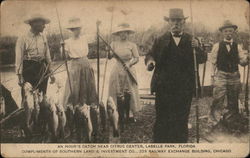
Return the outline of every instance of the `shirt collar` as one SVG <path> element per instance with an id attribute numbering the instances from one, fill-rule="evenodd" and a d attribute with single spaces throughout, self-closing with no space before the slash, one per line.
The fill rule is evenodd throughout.
<path id="1" fill-rule="evenodd" d="M 33 37 L 37 36 L 41 36 L 43 34 L 39 33 L 38 35 L 35 35 L 30 29 L 28 32 L 28 36 Z"/>
<path id="2" fill-rule="evenodd" d="M 224 38 L 224 42 L 228 42 L 233 43 L 233 39 L 229 40 L 228 40 Z"/>
<path id="3" fill-rule="evenodd" d="M 174 33 L 172 31 L 171 33 L 172 37 L 174 37 Z M 180 32 L 179 35 L 182 36 L 183 34 L 183 32 Z"/>

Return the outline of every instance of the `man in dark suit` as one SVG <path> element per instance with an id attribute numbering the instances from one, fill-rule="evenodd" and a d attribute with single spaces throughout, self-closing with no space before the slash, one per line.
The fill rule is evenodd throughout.
<path id="1" fill-rule="evenodd" d="M 206 61 L 206 56 L 201 47 L 199 41 L 183 31 L 186 18 L 183 14 L 183 9 L 175 8 L 170 10 L 169 17 L 164 17 L 170 26 L 170 32 L 165 33 L 164 35 L 156 39 L 151 50 L 146 57 L 145 62 L 149 71 L 151 71 L 155 68 L 151 83 L 151 91 L 156 93 L 156 98 L 155 102 L 156 110 L 156 119 L 153 131 L 155 136 L 153 138 L 155 143 L 186 143 L 188 139 L 188 119 L 193 95 L 195 92 L 195 77 L 194 62 L 193 49 L 197 50 L 196 51 L 197 62 L 200 63 Z"/>

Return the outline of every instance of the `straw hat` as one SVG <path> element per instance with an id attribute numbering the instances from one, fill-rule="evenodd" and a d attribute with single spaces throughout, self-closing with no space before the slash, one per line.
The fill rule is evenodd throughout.
<path id="1" fill-rule="evenodd" d="M 119 24 L 115 30 L 115 31 L 112 32 L 113 35 L 114 33 L 114 35 L 120 32 L 125 32 L 134 33 L 135 32 L 130 26 L 128 23 L 123 23 Z"/>
<path id="2" fill-rule="evenodd" d="M 164 16 L 164 19 L 167 21 L 169 21 L 169 19 L 186 19 L 189 17 L 185 17 L 183 11 L 183 9 L 177 8 L 173 8 L 171 9 L 170 9 L 169 13 L 169 17 Z"/>
<path id="3" fill-rule="evenodd" d="M 66 29 L 67 28 L 68 29 L 77 28 L 81 28 L 82 26 L 82 24 L 80 18 L 74 17 L 73 17 L 69 19 L 68 22 Z"/>
<path id="4" fill-rule="evenodd" d="M 234 28 L 235 31 L 238 27 L 237 25 L 232 24 L 232 22 L 228 20 L 225 20 L 222 26 L 220 27 L 219 28 L 220 32 L 221 31 L 226 28 Z"/>
<path id="5" fill-rule="evenodd" d="M 33 21 L 37 20 L 41 20 L 45 22 L 45 24 L 51 23 L 50 22 L 50 20 L 42 15 L 40 14 L 35 14 L 31 15 L 28 19 L 24 20 L 24 23 L 29 24 Z"/>

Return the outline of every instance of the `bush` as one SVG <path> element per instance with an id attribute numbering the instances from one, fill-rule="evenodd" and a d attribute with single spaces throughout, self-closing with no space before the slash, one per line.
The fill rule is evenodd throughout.
<path id="1" fill-rule="evenodd" d="M 158 29 L 153 26 L 146 30 L 140 31 L 137 32 L 130 37 L 131 41 L 135 42 L 137 44 L 140 55 L 144 55 L 148 53 L 152 46 L 155 39 L 160 36 L 164 34 L 169 28 L 168 24 L 162 28 Z M 15 46 L 17 37 L 13 36 L 4 36 L 0 38 L 0 58 L 1 56 L 0 64 L 15 64 Z M 222 35 L 218 30 L 214 32 L 209 32 L 204 25 L 200 23 L 196 23 L 194 26 L 195 36 L 199 37 L 203 39 L 204 43 L 214 43 L 219 41 L 223 39 Z M 61 47 L 60 43 L 61 39 L 60 34 L 52 33 L 47 36 L 49 46 L 52 60 L 63 60 L 60 52 L 60 47 Z M 249 35 L 247 31 L 242 31 L 235 34 L 234 38 L 237 42 L 242 43 L 244 49 L 248 49 L 249 42 Z M 92 59 L 97 57 L 97 45 L 96 41 L 89 44 L 89 52 L 88 57 Z M 106 57 L 106 47 L 104 43 L 100 39 L 100 58 Z M 185 30 L 189 33 L 192 33 L 191 24 L 187 22 Z M 115 36 L 110 37 L 110 34 L 102 37 L 108 42 L 110 41 L 106 39 L 111 39 L 115 40 Z M 65 40 L 70 36 L 65 32 L 63 34 Z"/>
<path id="2" fill-rule="evenodd" d="M 51 58 L 54 61 L 63 59 L 61 58 L 60 47 L 61 47 L 60 44 L 61 38 L 59 34 L 51 34 L 47 36 L 48 44 L 49 45 Z"/>

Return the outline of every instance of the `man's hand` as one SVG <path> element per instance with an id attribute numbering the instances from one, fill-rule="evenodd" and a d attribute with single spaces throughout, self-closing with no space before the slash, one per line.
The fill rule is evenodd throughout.
<path id="1" fill-rule="evenodd" d="M 147 69 L 148 71 L 152 71 L 154 69 L 155 65 L 155 61 L 153 60 L 149 61 L 148 61 L 147 65 Z"/>
<path id="2" fill-rule="evenodd" d="M 199 47 L 199 41 L 196 39 L 192 39 L 192 43 L 191 44 L 193 48 L 195 48 Z"/>
<path id="3" fill-rule="evenodd" d="M 20 73 L 18 76 L 18 82 L 19 86 L 21 86 L 22 87 L 24 83 L 24 80 L 22 75 Z"/>
<path id="4" fill-rule="evenodd" d="M 238 100 L 238 104 L 239 112 L 240 114 L 244 114 L 245 108 L 240 100 Z"/>
<path id="5" fill-rule="evenodd" d="M 55 83 L 55 79 L 56 80 L 53 74 L 52 76 L 51 74 L 50 79 L 51 80 L 50 83 L 51 84 Z"/>

